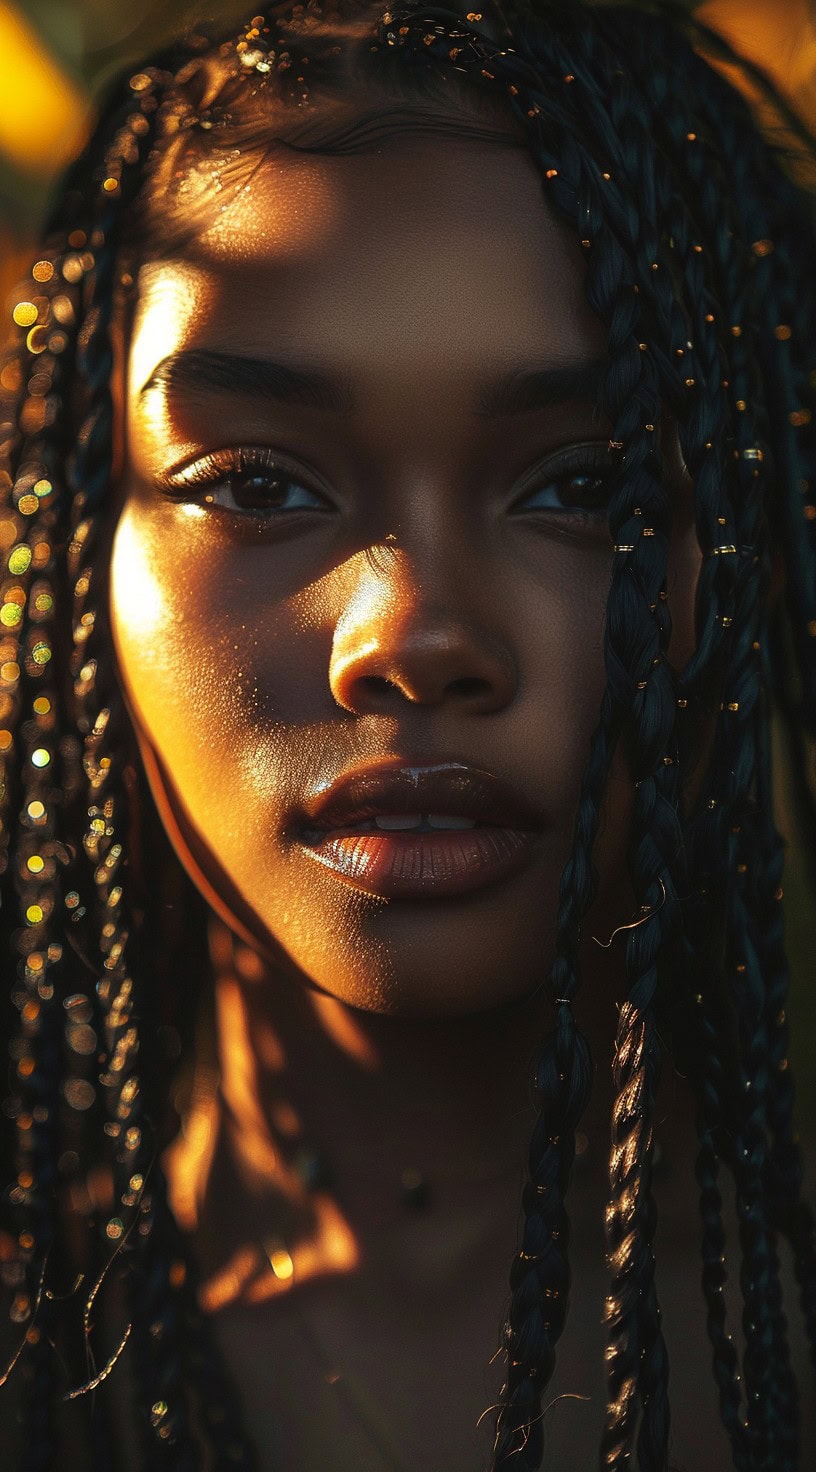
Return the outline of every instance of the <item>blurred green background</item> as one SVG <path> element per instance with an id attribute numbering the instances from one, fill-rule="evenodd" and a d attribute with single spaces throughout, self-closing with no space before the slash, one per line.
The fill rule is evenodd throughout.
<path id="1" fill-rule="evenodd" d="M 109 75 L 162 44 L 183 20 L 195 14 L 195 0 L 0 0 L 0 302 L 5 303 L 14 285 L 29 268 L 49 188 L 56 174 L 80 146 L 93 119 L 94 101 Z M 802 118 L 816 131 L 816 0 L 709 0 L 695 7 L 705 20 L 725 34 L 738 49 L 768 69 Z M 816 997 L 812 959 L 816 952 L 816 904 L 793 830 L 793 817 L 784 771 L 779 764 L 779 822 L 791 842 L 786 879 L 789 948 L 794 966 L 792 1054 L 798 1082 L 802 1121 L 809 1139 L 816 1142 Z M 234 17 L 237 29 L 258 8 L 249 0 L 202 0 L 202 14 Z"/>

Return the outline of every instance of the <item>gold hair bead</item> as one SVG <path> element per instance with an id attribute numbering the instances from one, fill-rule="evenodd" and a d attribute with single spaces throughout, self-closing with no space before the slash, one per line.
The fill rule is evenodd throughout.
<path id="1" fill-rule="evenodd" d="M 747 406 L 746 401 L 742 399 L 737 399 L 735 406 L 738 412 L 745 412 Z"/>
<path id="2" fill-rule="evenodd" d="M 739 325 L 732 325 L 730 329 L 731 335 L 738 339 L 742 334 L 742 327 Z"/>
<path id="3" fill-rule="evenodd" d="M 707 555 L 711 556 L 736 554 L 737 550 L 736 546 L 733 544 L 724 544 L 711 549 Z"/>
<path id="4" fill-rule="evenodd" d="M 554 168 L 546 170 L 546 178 L 550 179 L 554 178 L 558 176 L 558 170 Z"/>
<path id="5" fill-rule="evenodd" d="M 685 378 L 685 386 L 690 387 L 694 386 L 696 381 L 693 377 Z"/>
<path id="6" fill-rule="evenodd" d="M 775 337 L 781 341 L 786 341 L 790 339 L 792 335 L 792 330 L 790 326 L 786 324 L 780 324 L 775 327 L 774 332 Z"/>
<path id="7" fill-rule="evenodd" d="M 772 253 L 774 246 L 773 240 L 767 239 L 762 239 L 753 243 L 751 248 L 755 255 L 759 257 L 765 257 Z"/>
<path id="8" fill-rule="evenodd" d="M 812 416 L 810 410 L 804 408 L 789 413 L 789 421 L 793 427 L 801 427 L 810 423 Z"/>
<path id="9" fill-rule="evenodd" d="M 697 137 L 696 132 L 688 132 L 686 136 L 688 141 L 696 141 Z"/>
<path id="10" fill-rule="evenodd" d="M 677 699 L 676 705 L 678 709 L 686 709 L 688 705 L 687 699 L 682 697 Z"/>
<path id="11" fill-rule="evenodd" d="M 757 461 L 762 461 L 764 457 L 761 449 L 757 447 L 752 447 L 742 451 L 742 458 L 746 460 Z"/>

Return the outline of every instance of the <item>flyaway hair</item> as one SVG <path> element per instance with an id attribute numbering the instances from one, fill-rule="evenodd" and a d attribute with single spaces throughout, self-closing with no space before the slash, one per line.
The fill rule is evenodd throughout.
<path id="1" fill-rule="evenodd" d="M 534 1081 L 538 1105 L 502 1342 L 506 1371 L 490 1472 L 548 1467 L 544 1407 L 570 1299 L 568 1184 L 593 1069 L 580 1021 L 579 943 L 597 883 L 592 857 L 612 758 L 622 745 L 635 791 L 629 862 L 639 924 L 625 932 L 625 980 L 616 1041 L 607 1216 L 607 1406 L 599 1464 L 609 1472 L 668 1472 L 670 1447 L 669 1371 L 655 1271 L 657 1216 L 652 1180 L 655 1098 L 666 1039 L 696 1087 L 703 1290 L 720 1410 L 737 1472 L 796 1472 L 799 1404 L 782 1295 L 780 1249 L 791 1247 L 811 1351 L 816 1358 L 816 1244 L 794 1124 L 781 889 L 783 847 L 774 822 L 769 726 L 775 701 L 787 724 L 807 839 L 816 840 L 808 755 L 816 730 L 816 301 L 813 202 L 718 64 L 739 65 L 729 46 L 674 5 L 501 4 L 479 13 L 403 4 L 385 12 L 350 1 L 268 8 L 235 32 L 195 21 L 178 42 L 110 83 L 89 145 L 58 185 L 35 265 L 18 293 L 2 366 L 0 688 L 2 777 L 2 932 L 11 1037 L 1 1263 L 12 1319 L 8 1373 L 22 1383 L 24 1472 L 60 1465 L 61 1399 L 85 1414 L 89 1467 L 116 1472 L 117 1437 L 93 1391 L 130 1355 L 145 1470 L 250 1469 L 254 1455 L 240 1427 L 240 1407 L 196 1305 L 194 1267 L 167 1204 L 158 1157 L 169 1129 L 156 1036 L 194 940 L 168 934 L 141 876 L 141 854 L 162 842 L 125 711 L 108 622 L 106 584 L 114 429 L 111 324 L 156 227 L 157 182 L 182 162 L 216 158 L 228 173 L 236 139 L 329 151 L 340 143 L 310 132 L 309 106 L 363 78 L 379 79 L 403 98 L 452 99 L 516 128 L 540 171 L 543 198 L 570 224 L 586 261 L 588 302 L 608 328 L 608 366 L 601 397 L 618 463 L 608 519 L 613 550 L 605 632 L 607 686 L 586 766 L 571 855 L 562 876 L 555 961 L 541 976 L 553 1000 L 552 1029 L 540 1043 Z M 696 650 L 684 670 L 671 667 L 667 562 L 673 509 L 659 454 L 662 413 L 672 415 L 693 488 L 702 565 L 696 596 Z M 68 1385 L 51 1343 L 76 1276 L 90 1358 Z M 85 1237 L 65 1228 L 71 1189 L 103 1166 L 107 1173 Z M 810 141 L 758 68 L 742 68 L 807 160 Z M 94 1328 L 96 1303 L 114 1277 L 121 1290 L 121 1331 L 110 1345 Z M 702 783 L 692 790 L 701 724 L 714 703 L 717 723 Z M 730 1264 L 724 1194 L 736 1197 L 739 1249 Z M 724 1290 L 729 1271 L 739 1282 L 742 1322 L 728 1323 Z M 773 559 L 785 566 L 784 597 L 768 598 Z M 189 915 L 201 905 L 175 870 Z"/>

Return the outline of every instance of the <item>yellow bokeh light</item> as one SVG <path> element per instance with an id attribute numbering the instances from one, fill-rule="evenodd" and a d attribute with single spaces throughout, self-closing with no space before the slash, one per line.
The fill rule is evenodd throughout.
<path id="1" fill-rule="evenodd" d="M 13 548 L 9 556 L 8 563 L 9 570 L 13 575 L 18 576 L 22 575 L 28 568 L 31 562 L 32 555 L 31 550 L 26 544 L 21 544 Z"/>
<path id="2" fill-rule="evenodd" d="M 15 6 L 0 0 L 0 55 L 3 59 L 3 85 L 0 89 L 0 148 L 19 168 L 51 176 L 78 151 L 87 133 L 90 116 L 87 101 L 82 92 L 48 53 L 40 36 Z"/>
<path id="3" fill-rule="evenodd" d="M 12 314 L 13 320 L 18 326 L 25 327 L 31 327 L 37 322 L 38 314 L 36 307 L 32 302 L 24 301 L 17 304 L 14 308 Z"/>

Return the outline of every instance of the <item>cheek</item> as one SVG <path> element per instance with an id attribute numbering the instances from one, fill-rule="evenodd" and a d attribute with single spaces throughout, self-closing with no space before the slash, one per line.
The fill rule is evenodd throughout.
<path id="1" fill-rule="evenodd" d="M 112 546 L 110 586 L 111 617 L 119 666 L 131 706 L 143 730 L 170 771 L 190 813 L 212 813 L 231 773 L 247 770 L 253 731 L 284 718 L 284 691 L 296 684 L 296 630 L 284 607 L 264 595 L 263 581 L 249 579 L 190 516 L 187 524 L 182 510 L 171 518 L 143 516 L 135 505 L 128 505 L 118 522 Z M 258 674 L 263 651 L 276 650 L 276 679 L 262 685 Z"/>
<path id="2" fill-rule="evenodd" d="M 360 718 L 336 706 L 328 681 L 332 638 L 346 595 L 339 578 L 324 577 L 312 607 L 304 590 L 309 578 L 272 581 L 273 560 L 262 549 L 232 548 L 212 536 L 197 518 L 146 514 L 130 502 L 117 525 L 111 561 L 111 611 L 120 672 L 139 729 L 161 760 L 171 797 L 188 821 L 196 864 L 228 908 L 238 896 L 260 949 L 282 947 L 305 975 L 335 996 L 366 1009 L 421 1013 L 469 1011 L 503 1003 L 539 984 L 554 940 L 560 875 L 572 841 L 575 807 L 604 688 L 602 632 L 609 568 L 608 555 L 512 544 L 492 602 L 517 656 L 519 679 L 515 699 L 504 711 L 479 721 L 454 717 L 444 728 L 426 711 Z M 419 733 L 428 719 L 447 750 L 502 774 L 525 790 L 547 811 L 551 825 L 538 862 L 522 876 L 468 904 L 390 905 L 344 886 L 285 839 L 283 820 L 317 778 L 398 751 L 406 730 Z M 616 809 L 609 869 L 612 873 L 622 830 Z"/>

